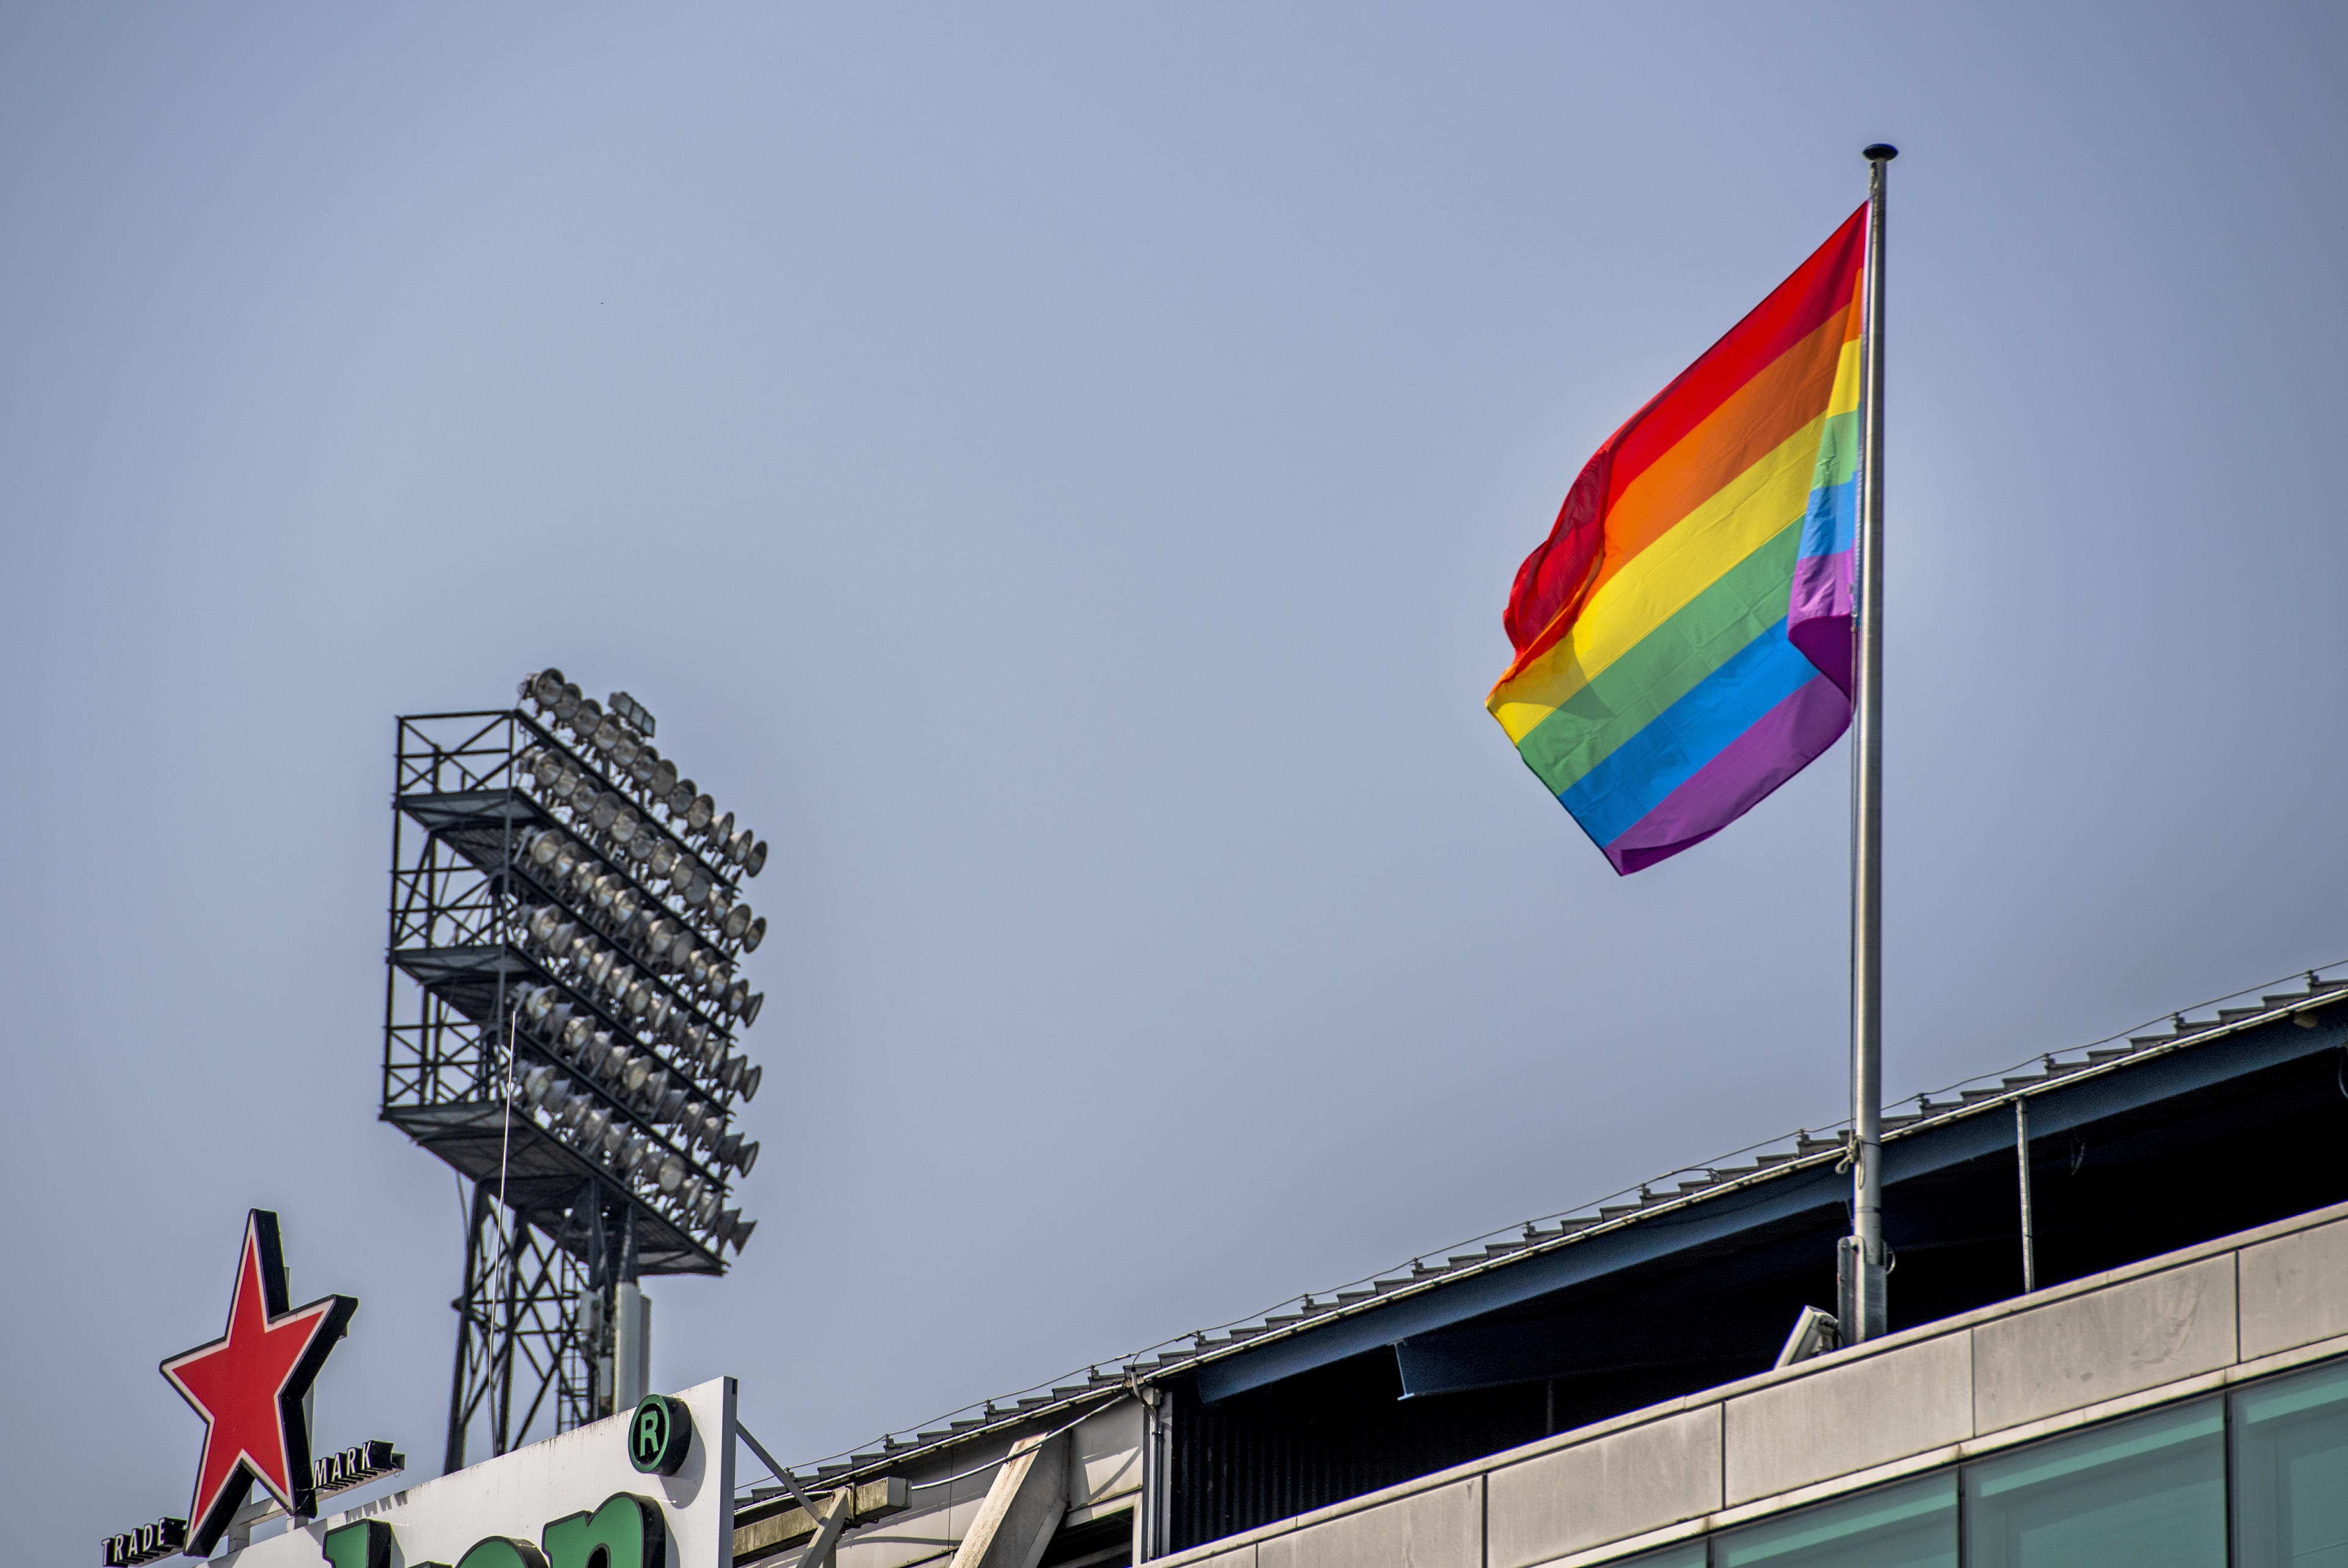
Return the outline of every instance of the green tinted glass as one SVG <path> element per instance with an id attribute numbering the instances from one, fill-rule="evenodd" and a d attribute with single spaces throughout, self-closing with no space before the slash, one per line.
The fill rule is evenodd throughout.
<path id="1" fill-rule="evenodd" d="M 1676 1546 L 1608 1563 L 1605 1568 L 1706 1568 L 1706 1546 L 1702 1538 Z"/>
<path id="2" fill-rule="evenodd" d="M 1714 1540 L 1714 1568 L 1951 1568 L 1957 1563 L 1957 1498 L 1954 1474 L 1942 1472 L 1721 1534 Z"/>
<path id="3" fill-rule="evenodd" d="M 2090 1430 L 1971 1466 L 1965 1470 L 1967 1568 L 2226 1568 L 2224 1458 L 2221 1407 L 2214 1400 L 2205 1400 Z"/>
<path id="4" fill-rule="evenodd" d="M 2233 1395 L 2236 1568 L 2348 1568 L 2348 1366 L 2333 1366 L 2260 1384 Z"/>

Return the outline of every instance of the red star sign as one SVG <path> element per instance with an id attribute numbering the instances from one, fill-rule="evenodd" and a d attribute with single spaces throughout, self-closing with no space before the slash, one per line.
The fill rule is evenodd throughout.
<path id="1" fill-rule="evenodd" d="M 316 1506 L 303 1398 L 358 1305 L 354 1297 L 330 1296 L 289 1312 L 276 1214 L 253 1209 L 249 1215 L 225 1336 L 162 1361 L 161 1373 L 207 1423 L 190 1520 L 189 1555 L 208 1556 L 257 1480 L 290 1514 L 311 1515 Z"/>

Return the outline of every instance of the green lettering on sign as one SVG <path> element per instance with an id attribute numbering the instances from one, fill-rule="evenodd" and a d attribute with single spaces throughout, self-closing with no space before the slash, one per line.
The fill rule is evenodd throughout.
<path id="1" fill-rule="evenodd" d="M 547 1568 L 545 1560 L 537 1548 L 525 1542 L 500 1536 L 491 1536 L 476 1542 L 459 1559 L 456 1568 Z"/>
<path id="2" fill-rule="evenodd" d="M 327 1531 L 322 1540 L 322 1553 L 332 1568 L 390 1568 L 391 1526 L 380 1520 L 366 1520 Z"/>
<path id="3" fill-rule="evenodd" d="M 665 1568 L 667 1542 L 664 1519 L 658 1505 L 632 1494 L 619 1493 L 608 1498 L 592 1514 L 582 1512 L 545 1525 L 541 1537 L 548 1568 Z"/>
<path id="4" fill-rule="evenodd" d="M 667 1396 L 652 1395 L 642 1400 L 631 1416 L 626 1426 L 626 1441 L 631 1463 L 637 1472 L 674 1476 L 683 1465 L 692 1442 L 692 1422 L 689 1409 L 682 1401 Z"/>

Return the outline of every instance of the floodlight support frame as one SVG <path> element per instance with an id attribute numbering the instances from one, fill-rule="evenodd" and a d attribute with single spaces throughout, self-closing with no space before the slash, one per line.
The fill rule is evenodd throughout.
<path id="1" fill-rule="evenodd" d="M 398 721 L 380 1113 L 471 1181 L 452 1378 L 444 1468 L 460 1469 L 478 1436 L 497 1455 L 518 1446 L 541 1419 L 565 1431 L 613 1413 L 617 1286 L 649 1273 L 725 1273 L 721 1245 L 649 1204 L 614 1172 L 507 1102 L 505 1086 L 521 1066 L 551 1061 L 656 1147 L 679 1155 L 726 1206 L 729 1173 L 603 1083 L 566 1064 L 530 1034 L 509 1035 L 515 989 L 525 979 L 557 984 L 633 1045 L 633 1036 L 602 1002 L 542 966 L 520 945 L 517 915 L 527 895 L 548 894 L 518 854 L 523 829 L 541 825 L 562 828 L 626 876 L 630 870 L 551 814 L 516 776 L 520 753 L 535 744 L 582 759 L 520 710 L 404 716 Z M 719 1060 L 738 1044 L 727 1020 L 667 987 L 724 1040 Z M 739 885 L 736 868 L 701 862 L 730 893 Z M 736 1097 L 699 1090 L 731 1118 Z M 558 889 L 546 900 L 574 910 L 576 900 Z"/>

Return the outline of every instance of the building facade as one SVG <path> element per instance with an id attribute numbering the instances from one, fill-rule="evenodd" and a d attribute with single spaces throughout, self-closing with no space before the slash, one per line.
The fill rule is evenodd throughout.
<path id="1" fill-rule="evenodd" d="M 1740 1163 L 1691 1169 L 1589 1214 L 1526 1224 L 1519 1232 L 1000 1402 L 790 1478 L 806 1498 L 862 1486 L 875 1501 L 836 1542 L 840 1568 L 1123 1568 L 1144 1561 L 1177 1568 L 1571 1568 L 1620 1562 L 1647 1568 L 1884 1568 L 1910 1564 L 2348 1568 L 2348 988 L 2310 978 L 2307 987 L 2126 1042 L 2065 1054 L 1890 1119 L 1886 1155 L 1895 1331 L 1882 1339 L 1774 1366 L 1804 1307 L 1832 1302 L 1832 1239 L 1846 1226 L 1838 1139 L 1804 1135 Z M 808 1513 L 780 1482 L 761 1481 L 736 1496 L 735 1562 L 794 1568 L 814 1536 Z"/>

